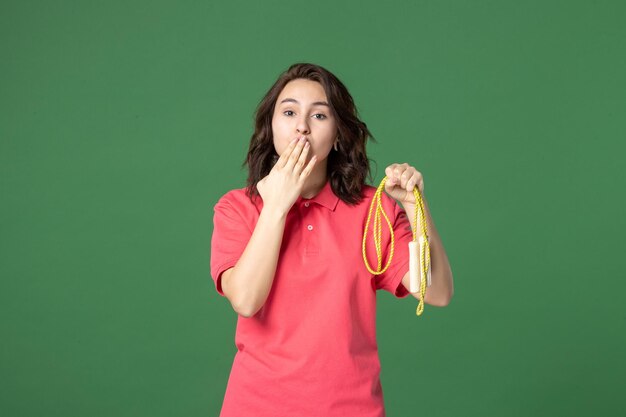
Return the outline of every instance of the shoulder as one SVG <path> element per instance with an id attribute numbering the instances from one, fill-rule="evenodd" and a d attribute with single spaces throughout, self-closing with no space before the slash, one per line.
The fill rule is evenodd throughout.
<path id="1" fill-rule="evenodd" d="M 248 199 L 245 192 L 245 188 L 234 189 L 230 190 L 221 196 L 218 200 L 216 204 L 217 205 L 227 204 L 231 203 L 240 204 L 245 202 L 244 198 Z"/>
<path id="2" fill-rule="evenodd" d="M 362 188 L 362 193 L 365 197 L 369 196 L 370 197 L 374 195 L 377 190 L 377 188 L 373 186 L 368 184 L 364 184 Z"/>
<path id="3" fill-rule="evenodd" d="M 262 200 L 258 197 L 255 204 L 248 195 L 245 188 L 238 188 L 229 191 L 222 195 L 215 204 L 213 208 L 216 218 L 228 218 L 233 220 L 238 219 L 239 221 L 244 220 L 244 223 L 249 224 L 253 223 L 259 216 L 262 206 Z"/>
<path id="4" fill-rule="evenodd" d="M 360 204 L 369 207 L 372 203 L 375 198 L 379 188 L 371 185 L 366 184 L 363 185 L 361 193 L 362 193 L 363 199 Z M 397 201 L 393 198 L 388 195 L 384 190 L 381 190 L 380 199 L 382 206 L 386 211 L 389 210 L 396 212 L 402 208 Z"/>

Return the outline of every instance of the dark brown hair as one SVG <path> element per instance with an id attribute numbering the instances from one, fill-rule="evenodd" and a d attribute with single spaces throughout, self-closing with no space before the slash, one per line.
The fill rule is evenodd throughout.
<path id="1" fill-rule="evenodd" d="M 249 170 L 246 193 L 252 199 L 259 195 L 256 186 L 261 179 L 267 176 L 279 157 L 273 144 L 272 121 L 276 101 L 280 93 L 288 82 L 297 79 L 306 79 L 319 82 L 324 89 L 333 115 L 336 121 L 339 133 L 338 151 L 331 150 L 327 160 L 327 175 L 333 192 L 342 200 L 348 204 L 358 204 L 363 198 L 361 192 L 367 176 L 372 181 L 369 162 L 366 153 L 366 142 L 368 138 L 376 141 L 367 128 L 366 124 L 359 119 L 357 109 L 349 92 L 342 82 L 334 75 L 323 67 L 308 63 L 295 63 L 283 72 L 258 105 L 255 114 L 255 130 L 251 138 L 248 154 L 242 167 L 247 165 Z"/>

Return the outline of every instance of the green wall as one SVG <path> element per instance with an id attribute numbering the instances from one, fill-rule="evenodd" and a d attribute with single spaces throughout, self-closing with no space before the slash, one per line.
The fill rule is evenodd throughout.
<path id="1" fill-rule="evenodd" d="M 378 329 L 384 394 L 389 416 L 618 416 L 626 409 L 623 389 L 626 372 L 626 319 L 622 298 L 626 288 L 624 268 L 624 152 L 626 101 L 626 5 L 620 1 L 433 1 L 204 2 L 122 1 L 90 2 L 10 2 L 0 4 L 0 416 L 217 416 L 234 354 L 235 313 L 214 288 L 209 269 L 213 206 L 221 194 L 244 185 L 246 174 L 241 168 L 251 133 L 254 107 L 281 71 L 296 61 L 310 61 L 327 67 L 345 82 L 378 143 L 367 147 L 379 182 L 388 164 L 407 161 L 425 175 L 425 194 L 454 271 L 456 296 L 447 308 L 426 307 L 423 317 L 415 317 L 416 300 L 380 293 Z"/>

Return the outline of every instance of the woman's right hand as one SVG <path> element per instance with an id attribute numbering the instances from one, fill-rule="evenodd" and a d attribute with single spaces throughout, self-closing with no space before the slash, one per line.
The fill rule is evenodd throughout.
<path id="1" fill-rule="evenodd" d="M 308 141 L 294 139 L 288 146 L 282 154 L 268 175 L 262 179 L 257 184 L 257 189 L 263 200 L 264 207 L 270 207 L 274 210 L 279 210 L 280 213 L 287 214 L 300 195 L 306 180 L 312 171 L 316 161 L 316 155 L 306 165 L 306 160 L 310 147 Z"/>

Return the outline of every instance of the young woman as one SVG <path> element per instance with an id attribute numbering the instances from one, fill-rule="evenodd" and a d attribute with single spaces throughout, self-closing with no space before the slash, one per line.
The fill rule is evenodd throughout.
<path id="1" fill-rule="evenodd" d="M 211 272 L 218 292 L 229 300 L 238 317 L 235 342 L 237 348 L 220 415 L 224 417 L 332 416 L 351 417 L 379 417 L 385 415 L 376 337 L 376 291 L 383 289 L 402 299 L 409 294 L 409 265 L 408 242 L 412 240 L 411 223 L 417 207 L 412 190 L 417 185 L 423 197 L 424 185 L 422 174 L 407 163 L 394 163 L 386 168 L 387 181 L 381 198 L 384 209 L 393 224 L 395 249 L 391 264 L 384 273 L 377 275 L 369 273 L 363 258 L 362 242 L 371 202 L 377 187 L 365 184 L 366 176 L 371 177 L 365 142 L 373 136 L 359 118 L 352 98 L 343 83 L 327 70 L 317 65 L 302 63 L 293 65 L 281 75 L 259 104 L 246 162 L 249 172 L 247 187 L 230 191 L 220 198 L 214 208 L 214 227 L 211 246 Z M 424 198 L 431 257 L 431 280 L 424 302 L 436 306 L 447 306 L 453 294 L 452 271 Z M 391 247 L 390 233 L 383 219 L 382 232 L 382 265 L 386 265 Z M 377 269 L 377 254 L 371 230 L 366 253 L 371 267 Z M 403 155 L 417 154 L 417 146 L 413 149 L 401 149 Z"/>

